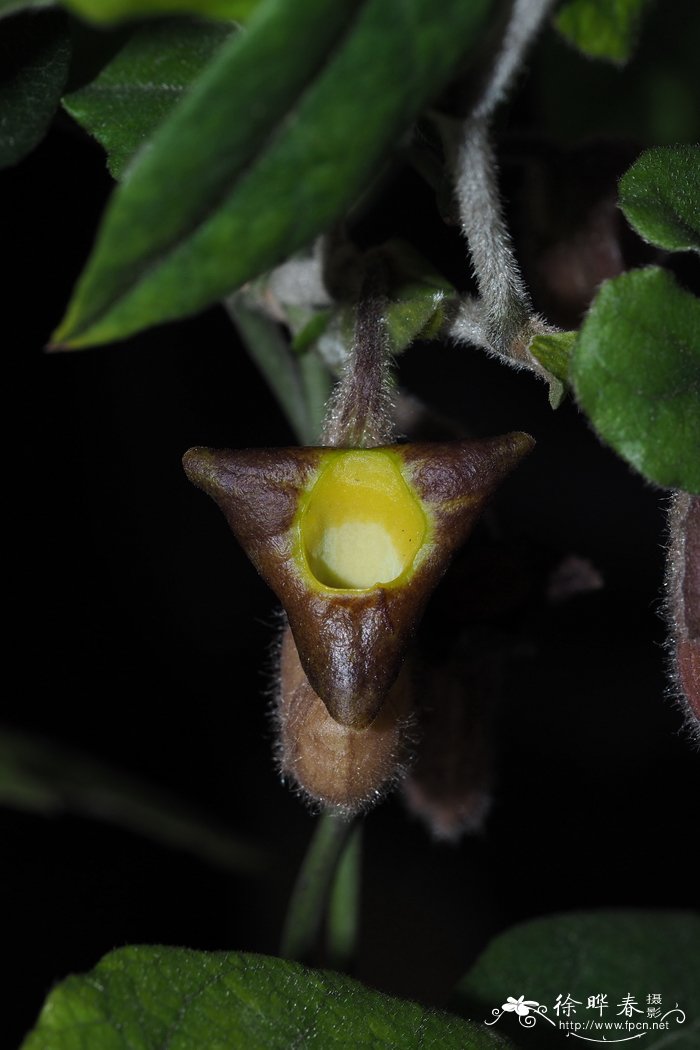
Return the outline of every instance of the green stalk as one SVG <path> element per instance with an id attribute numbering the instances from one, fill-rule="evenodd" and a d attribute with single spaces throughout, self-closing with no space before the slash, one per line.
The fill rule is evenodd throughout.
<path id="1" fill-rule="evenodd" d="M 300 356 L 294 354 L 279 325 L 245 302 L 242 296 L 236 294 L 225 301 L 226 309 L 233 320 L 248 352 L 270 388 L 301 444 L 312 444 L 318 439 L 332 382 L 326 368 L 311 350 Z"/>
<path id="2" fill-rule="evenodd" d="M 331 892 L 326 925 L 326 964 L 332 969 L 343 972 L 351 972 L 356 958 L 361 896 L 362 825 L 358 823 L 354 828 L 339 862 Z"/>
<path id="3" fill-rule="evenodd" d="M 323 921 L 328 907 L 334 880 L 341 858 L 355 827 L 355 820 L 330 813 L 323 813 L 318 821 L 291 896 L 282 936 L 280 951 L 281 956 L 299 961 L 308 961 L 318 941 Z"/>

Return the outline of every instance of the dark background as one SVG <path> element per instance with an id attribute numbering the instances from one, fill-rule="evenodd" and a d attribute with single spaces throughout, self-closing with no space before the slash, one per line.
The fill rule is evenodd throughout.
<path id="1" fill-rule="evenodd" d="M 89 969 L 109 949 L 132 942 L 275 953 L 290 888 L 313 827 L 313 818 L 274 773 L 268 698 L 275 605 L 209 500 L 186 483 L 179 459 L 192 444 L 234 447 L 291 443 L 293 437 L 221 309 L 96 350 L 48 355 L 42 351 L 87 254 L 110 183 L 100 150 L 62 116 L 36 153 L 2 178 L 5 307 L 6 415 L 14 420 L 6 441 L 7 677 L 2 719 L 6 726 L 38 734 L 139 775 L 268 850 L 272 862 L 263 878 L 241 877 L 110 825 L 71 814 L 49 817 L 8 807 L 0 809 L 3 954 L 12 967 L 12 992 L 3 1010 L 4 1041 L 13 1046 L 32 1023 L 48 990 L 67 973 Z M 611 906 L 661 908 L 697 906 L 697 878 L 688 852 L 697 821 L 698 753 L 682 735 L 682 716 L 668 692 L 661 612 L 665 499 L 600 444 L 570 401 L 553 414 L 542 384 L 467 349 L 418 344 L 400 362 L 399 381 L 478 436 L 524 428 L 538 440 L 535 452 L 504 487 L 491 521 L 520 581 L 517 600 L 491 626 L 508 640 L 497 726 L 498 784 L 486 831 L 455 846 L 436 844 L 394 799 L 366 820 L 359 977 L 381 989 L 439 1004 L 490 937 L 516 921 L 561 910 Z M 664 138 L 658 129 L 641 138 L 633 103 L 634 76 L 587 65 L 548 38 L 499 134 L 504 185 L 521 258 L 536 260 L 555 230 L 564 243 L 582 194 L 603 199 L 640 144 Z M 413 172 L 398 166 L 354 233 L 361 244 L 407 233 L 456 283 L 467 280 L 457 233 L 441 228 L 431 193 Z M 559 562 L 571 553 L 590 561 L 605 586 L 552 605 L 546 585 Z M 686 41 L 678 20 L 666 33 L 658 19 L 652 34 L 655 68 L 676 70 L 681 87 Z M 596 83 L 602 103 L 595 109 L 593 87 L 570 89 L 571 106 L 581 111 L 570 137 L 579 153 L 569 154 L 543 68 L 553 83 Z M 616 219 L 593 243 L 619 238 L 623 263 L 649 259 Z M 633 123 L 593 142 L 590 128 L 616 105 Z M 541 307 L 556 315 L 556 293 L 534 263 L 528 275 Z M 664 124 L 661 98 L 661 132 L 681 138 L 676 106 Z M 697 273 L 684 261 L 674 263 L 682 281 L 698 290 Z M 532 219 L 537 184 L 552 214 Z M 572 323 L 572 302 L 558 302 L 563 324 Z"/>

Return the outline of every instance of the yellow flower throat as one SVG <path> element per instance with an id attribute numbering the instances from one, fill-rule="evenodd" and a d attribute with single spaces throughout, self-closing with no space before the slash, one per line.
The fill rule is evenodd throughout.
<path id="1" fill-rule="evenodd" d="M 395 582 L 409 572 L 426 535 L 427 521 L 422 507 L 402 476 L 399 458 L 394 454 L 381 450 L 331 451 L 324 459 L 320 474 L 308 496 L 299 518 L 301 545 L 309 571 L 322 586 L 334 589 L 366 590 L 378 585 Z"/>

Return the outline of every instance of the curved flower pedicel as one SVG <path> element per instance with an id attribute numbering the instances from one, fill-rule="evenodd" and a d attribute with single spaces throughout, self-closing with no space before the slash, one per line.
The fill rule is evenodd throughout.
<path id="1" fill-rule="evenodd" d="M 278 709 L 280 770 L 314 801 L 351 813 L 371 803 L 404 769 L 411 714 L 420 698 L 415 696 L 407 651 L 428 600 L 456 550 L 463 544 L 492 493 L 535 442 L 521 432 L 490 439 L 431 444 L 390 444 L 386 417 L 387 361 L 381 312 L 373 298 L 358 309 L 356 346 L 349 369 L 329 409 L 322 447 L 241 450 L 190 449 L 183 460 L 188 477 L 217 501 L 239 542 L 284 607 L 289 622 L 281 646 Z"/>

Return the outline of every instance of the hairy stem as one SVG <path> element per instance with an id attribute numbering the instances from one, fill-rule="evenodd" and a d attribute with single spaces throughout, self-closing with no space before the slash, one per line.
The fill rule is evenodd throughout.
<path id="1" fill-rule="evenodd" d="M 514 0 L 510 19 L 505 31 L 501 47 L 495 60 L 492 72 L 487 84 L 470 117 L 473 121 L 489 121 L 496 107 L 506 94 L 522 64 L 524 56 L 547 15 L 554 6 L 554 0 Z"/>
<path id="2" fill-rule="evenodd" d="M 500 354 L 510 356 L 511 347 L 527 324 L 532 311 L 530 300 L 513 252 L 508 231 L 502 215 L 497 186 L 495 162 L 485 121 L 467 121 L 457 155 L 457 191 L 462 229 L 469 245 L 483 308 L 480 320 L 487 345 Z"/>
<path id="3" fill-rule="evenodd" d="M 552 0 L 515 0 L 509 22 L 489 80 L 473 112 L 463 124 L 457 145 L 452 149 L 456 191 L 462 229 L 470 250 L 479 291 L 479 299 L 465 298 L 449 332 L 454 339 L 476 343 L 508 359 L 542 373 L 543 369 L 527 354 L 527 345 L 535 332 L 548 330 L 546 324 L 533 313 L 530 298 L 515 258 L 499 198 L 495 160 L 490 141 L 489 126 L 494 109 L 507 92 L 528 48 L 552 4 Z"/>
<path id="4" fill-rule="evenodd" d="M 344 374 L 330 403 L 323 434 L 323 444 L 334 446 L 360 448 L 376 447 L 392 440 L 390 385 L 390 355 L 384 314 L 386 309 L 385 276 L 379 260 L 370 257 L 357 307 L 353 350 Z"/>

